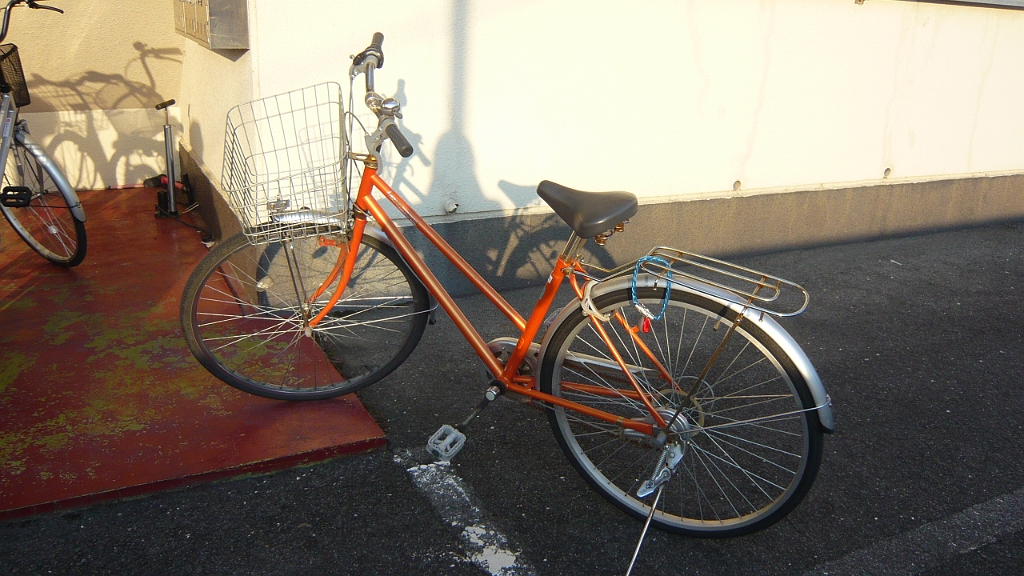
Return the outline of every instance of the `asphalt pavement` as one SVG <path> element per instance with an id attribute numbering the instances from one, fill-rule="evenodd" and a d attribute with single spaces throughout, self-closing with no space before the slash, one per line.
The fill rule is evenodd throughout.
<path id="1" fill-rule="evenodd" d="M 781 322 L 809 354 L 830 393 L 838 431 L 825 438 L 824 460 L 816 482 L 804 502 L 781 523 L 747 537 L 723 540 L 695 539 L 654 531 L 648 537 L 634 574 L 1019 574 L 1024 566 L 1024 458 L 1020 458 L 1024 425 L 1024 257 L 1024 223 L 901 238 L 796 250 L 735 259 L 803 284 L 813 297 L 807 313 Z M 266 475 L 241 478 L 0 523 L 0 574 L 489 574 L 585 575 L 624 574 L 642 526 L 591 491 L 561 454 L 543 412 L 508 397 L 492 404 L 472 425 L 466 447 L 448 467 L 427 467 L 422 445 L 441 424 L 459 422 L 479 400 L 486 386 L 475 357 L 449 319 L 440 313 L 413 356 L 390 377 L 359 395 L 388 435 L 388 448 Z M 512 334 L 512 327 L 480 296 L 457 299 L 487 339 Z M 539 288 L 504 293 L 516 308 L 526 314 Z"/>

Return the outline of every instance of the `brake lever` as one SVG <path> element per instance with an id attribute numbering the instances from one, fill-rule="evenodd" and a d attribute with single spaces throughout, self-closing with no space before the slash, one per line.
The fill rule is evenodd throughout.
<path id="1" fill-rule="evenodd" d="M 63 15 L 64 11 L 62 9 L 52 6 L 39 4 L 33 0 L 26 0 L 26 4 L 29 8 L 36 9 L 42 9 L 55 11 Z"/>

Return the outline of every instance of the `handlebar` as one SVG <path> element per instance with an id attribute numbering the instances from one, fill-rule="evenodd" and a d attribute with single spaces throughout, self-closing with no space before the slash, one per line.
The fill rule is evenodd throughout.
<path id="1" fill-rule="evenodd" d="M 414 151 L 412 146 L 402 132 L 397 124 L 392 123 L 387 126 L 386 133 L 402 157 L 407 158 L 412 155 Z"/>
<path id="2" fill-rule="evenodd" d="M 54 11 L 63 14 L 63 10 L 56 7 L 39 4 L 36 0 L 10 0 L 3 11 L 2 24 L 0 27 L 0 42 L 3 42 L 7 35 L 9 26 L 11 9 L 17 5 L 24 2 L 29 8 L 36 9 L 41 9 Z"/>
<path id="3" fill-rule="evenodd" d="M 383 37 L 382 33 L 376 32 L 373 36 L 370 45 L 363 51 L 353 58 L 352 71 L 353 77 L 360 72 L 365 73 L 366 83 L 366 91 L 369 93 L 374 91 L 374 87 L 373 70 L 382 68 L 384 62 L 384 58 L 382 49 Z"/>
<path id="4" fill-rule="evenodd" d="M 392 98 L 383 98 L 374 91 L 374 70 L 383 67 L 384 57 L 382 46 L 384 38 L 382 33 L 378 32 L 373 35 L 369 46 L 353 58 L 350 75 L 353 79 L 362 72 L 365 76 L 366 95 L 364 100 L 368 107 L 379 119 L 378 128 L 373 134 L 367 137 L 368 147 L 379 149 L 380 144 L 383 139 L 390 139 L 402 157 L 407 158 L 413 154 L 413 148 L 396 123 L 394 118 L 401 118 L 400 107 L 397 101 Z"/>
<path id="5" fill-rule="evenodd" d="M 383 59 L 382 45 L 384 37 L 382 33 L 378 32 L 373 35 L 370 45 L 362 52 L 354 57 L 353 66 L 360 66 L 369 59 L 373 59 L 373 67 L 379 69 L 383 67 Z"/>

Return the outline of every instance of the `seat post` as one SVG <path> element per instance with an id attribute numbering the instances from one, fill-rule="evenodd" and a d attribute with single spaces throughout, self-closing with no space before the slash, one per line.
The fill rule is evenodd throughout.
<path id="1" fill-rule="evenodd" d="M 586 241 L 586 239 L 581 237 L 573 230 L 561 254 L 561 259 L 567 262 L 578 260 L 582 248 Z"/>

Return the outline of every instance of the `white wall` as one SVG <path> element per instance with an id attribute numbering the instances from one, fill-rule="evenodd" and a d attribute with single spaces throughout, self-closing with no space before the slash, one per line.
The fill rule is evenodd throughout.
<path id="1" fill-rule="evenodd" d="M 418 146 L 417 156 L 389 168 L 400 189 L 424 215 L 439 214 L 449 198 L 460 202 L 460 214 L 492 215 L 538 206 L 533 189 L 542 178 L 585 189 L 629 189 L 648 203 L 673 199 L 731 195 L 736 181 L 742 194 L 848 185 L 883 180 L 910 180 L 983 173 L 1024 172 L 1024 17 L 1023 11 L 884 0 L 868 0 L 860 6 L 851 0 L 678 0 L 650 1 L 522 0 L 515 2 L 394 0 L 381 5 L 354 1 L 250 0 L 251 62 L 247 62 L 255 96 L 264 96 L 327 80 L 345 80 L 349 55 L 365 48 L 374 30 L 385 33 L 385 67 L 377 73 L 377 91 L 398 96 L 405 114 L 404 128 Z M 205 139 L 220 136 L 224 115 L 201 119 Z M 212 144 L 202 156 L 213 173 L 219 176 L 220 161 Z M 193 74 L 186 50 L 185 76 Z M 363 114 L 360 89 L 356 109 Z"/>
<path id="2" fill-rule="evenodd" d="M 241 103 L 254 99 L 253 84 L 253 51 L 215 51 L 209 50 L 190 40 L 184 46 L 183 70 L 180 96 L 178 104 L 183 126 L 181 139 L 191 152 L 194 159 L 202 165 L 214 182 L 220 181 L 223 152 L 225 117 L 229 109 Z"/>
<path id="3" fill-rule="evenodd" d="M 7 41 L 18 45 L 32 101 L 21 113 L 29 122 L 31 134 L 59 161 L 76 189 L 93 189 L 115 184 L 136 184 L 149 177 L 166 171 L 162 128 L 165 116 L 152 108 L 158 103 L 178 96 L 183 39 L 174 33 L 173 4 L 168 0 L 140 0 L 116 3 L 69 0 L 49 3 L 66 11 L 63 15 L 50 11 L 15 8 Z"/>

